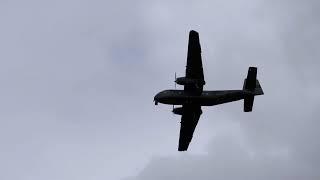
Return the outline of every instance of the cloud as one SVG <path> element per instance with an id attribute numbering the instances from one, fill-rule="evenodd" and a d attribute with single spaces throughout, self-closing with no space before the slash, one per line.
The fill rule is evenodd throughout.
<path id="1" fill-rule="evenodd" d="M 226 179 L 230 180 L 249 179 L 299 179 L 303 178 L 310 179 L 315 179 L 320 176 L 314 173 L 317 169 L 306 164 L 295 160 L 292 156 L 295 156 L 285 150 L 282 151 L 276 148 L 273 153 L 268 153 L 264 152 L 258 153 L 253 153 L 240 147 L 235 137 L 230 137 L 226 136 L 220 136 L 218 141 L 213 140 L 214 151 L 209 152 L 210 154 L 201 156 L 184 154 L 179 157 L 170 157 L 154 159 L 136 178 L 127 178 L 130 179 L 183 179 L 189 180 L 194 179 Z"/>
<path id="2" fill-rule="evenodd" d="M 177 156 L 165 156 L 154 158 L 136 177 L 128 177 L 129 180 L 160 179 L 225 179 L 229 180 L 240 179 L 319 179 L 320 175 L 318 171 L 320 145 L 318 141 L 319 133 L 318 128 L 320 124 L 317 119 L 320 115 L 318 111 L 320 97 L 316 93 L 320 86 L 319 81 L 318 60 L 320 56 L 318 49 L 319 43 L 320 26 L 317 22 L 319 15 L 317 9 L 320 4 L 316 1 L 279 1 L 275 2 L 261 1 L 249 7 L 245 6 L 235 6 L 235 12 L 225 14 L 235 25 L 226 24 L 226 31 L 216 30 L 216 33 L 221 33 L 221 37 L 210 36 L 206 35 L 207 30 L 199 36 L 202 41 L 202 49 L 208 49 L 209 40 L 214 42 L 214 55 L 204 52 L 205 72 L 208 84 L 213 81 L 221 86 L 228 86 L 227 84 L 238 84 L 239 74 L 244 74 L 244 67 L 251 65 L 258 65 L 258 77 L 265 92 L 265 96 L 256 97 L 253 113 L 242 113 L 242 102 L 216 107 L 200 120 L 200 124 L 205 123 L 213 128 L 214 133 L 204 155 L 197 155 L 191 152 L 195 142 L 191 142 L 190 153 L 182 153 Z M 208 119 L 213 119 L 224 108 L 223 113 L 229 113 L 228 118 L 208 123 Z M 216 66 L 221 67 L 224 71 L 208 66 L 207 58 L 215 57 L 220 63 L 215 63 Z M 198 126 L 194 141 L 196 141 L 200 131 Z M 225 8 L 229 10 L 233 7 L 230 2 Z M 225 79 L 230 79 L 230 81 L 221 81 L 222 74 Z M 226 21 L 226 17 L 219 20 Z M 209 72 L 213 69 L 218 72 Z M 245 15 L 240 15 L 242 11 Z"/>
<path id="3" fill-rule="evenodd" d="M 319 97 L 316 93 L 319 89 L 318 52 L 319 30 L 318 22 L 318 1 L 282 1 L 272 2 L 251 0 L 233 1 L 163 1 L 159 2 L 143 1 L 116 1 L 82 0 L 46 1 L 32 0 L 28 1 L 1 1 L 0 10 L 0 83 L 0 137 L 1 179 L 118 179 L 122 177 L 138 175 L 130 179 L 183 177 L 187 171 L 191 177 L 211 178 L 228 170 L 241 177 L 269 177 L 292 177 L 288 171 L 305 178 L 314 179 L 319 175 L 314 171 L 318 166 L 318 116 Z M 154 94 L 163 89 L 173 88 L 174 71 L 181 77 L 185 70 L 188 31 L 192 29 L 199 31 L 206 79 L 206 89 L 241 89 L 248 65 L 258 65 L 258 75 L 266 94 L 256 99 L 253 113 L 242 113 L 242 102 L 205 108 L 189 152 L 181 154 L 176 152 L 179 124 L 179 117 L 170 115 L 171 107 L 163 106 L 154 107 L 152 101 Z M 249 174 L 249 169 L 254 169 L 256 173 Z M 233 174 L 229 172 L 228 177 L 233 178 Z"/>

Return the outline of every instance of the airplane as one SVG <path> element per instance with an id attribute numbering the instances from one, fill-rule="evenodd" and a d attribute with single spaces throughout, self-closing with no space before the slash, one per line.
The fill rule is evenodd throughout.
<path id="1" fill-rule="evenodd" d="M 202 87 L 206 84 L 204 77 L 201 55 L 201 50 L 198 32 L 191 30 L 189 33 L 189 37 L 187 59 L 187 63 L 185 77 L 175 78 L 175 83 L 184 86 L 184 90 L 164 90 L 155 95 L 154 100 L 155 106 L 159 103 L 173 105 L 173 113 L 181 116 L 181 122 L 178 151 L 187 151 L 202 112 L 201 107 L 204 106 L 212 106 L 244 99 L 244 112 L 251 112 L 253 107 L 254 97 L 258 95 L 263 95 L 264 93 L 257 78 L 257 67 L 249 67 L 247 77 L 244 81 L 244 84 L 242 90 L 228 90 L 208 91 L 204 91 Z M 182 105 L 182 107 L 174 108 L 174 105 Z"/>

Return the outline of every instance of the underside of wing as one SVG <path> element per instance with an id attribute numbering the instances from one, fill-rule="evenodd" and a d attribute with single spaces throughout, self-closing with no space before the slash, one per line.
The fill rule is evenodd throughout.
<path id="1" fill-rule="evenodd" d="M 202 64 L 201 53 L 201 48 L 199 39 L 199 35 L 196 31 L 192 30 L 189 34 L 188 52 L 187 59 L 186 73 L 185 77 L 189 79 L 195 79 L 199 81 L 201 83 L 195 84 L 191 84 L 185 85 L 184 90 L 193 93 L 202 93 L 203 89 L 204 81 L 204 76 Z"/>
<path id="2" fill-rule="evenodd" d="M 184 111 L 181 118 L 181 123 L 179 140 L 179 144 L 178 151 L 186 151 L 191 141 L 196 127 L 199 119 L 202 113 L 201 108 L 200 106 L 188 106 L 184 105 L 183 107 Z"/>

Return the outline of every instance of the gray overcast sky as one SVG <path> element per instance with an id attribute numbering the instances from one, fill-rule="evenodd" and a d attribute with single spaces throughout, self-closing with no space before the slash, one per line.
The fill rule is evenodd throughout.
<path id="1" fill-rule="evenodd" d="M 79 179 L 103 180 L 196 179 L 315 179 L 320 179 L 319 106 L 320 48 L 320 2 L 316 0 L 295 0 L 265 1 L 261 0 L 193 1 L 141 1 L 62 0 L 51 1 L 35 0 L 26 1 L 18 0 L 1 0 L 0 6 L 0 180 L 62 180 Z M 249 66 L 257 66 L 259 79 L 266 95 L 255 98 L 253 113 L 242 113 L 243 101 L 212 107 L 205 107 L 188 152 L 178 153 L 177 148 L 180 117 L 171 115 L 171 107 L 163 105 L 154 106 L 152 100 L 157 91 L 173 87 L 174 71 L 180 76 L 184 75 L 186 60 L 188 33 L 192 28 L 200 33 L 205 77 L 207 82 L 206 89 L 240 89 Z"/>

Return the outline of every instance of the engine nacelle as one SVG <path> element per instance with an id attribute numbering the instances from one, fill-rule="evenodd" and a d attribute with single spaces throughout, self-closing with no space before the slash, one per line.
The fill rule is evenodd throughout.
<path id="1" fill-rule="evenodd" d="M 184 110 L 183 107 L 178 107 L 180 108 L 174 108 L 172 111 L 173 113 L 179 115 L 183 115 Z"/>
<path id="2" fill-rule="evenodd" d="M 193 79 L 184 77 L 180 77 L 178 78 L 177 78 L 175 82 L 180 85 L 191 85 L 196 84 L 201 85 L 205 85 L 205 81 L 204 81 L 200 79 Z"/>

